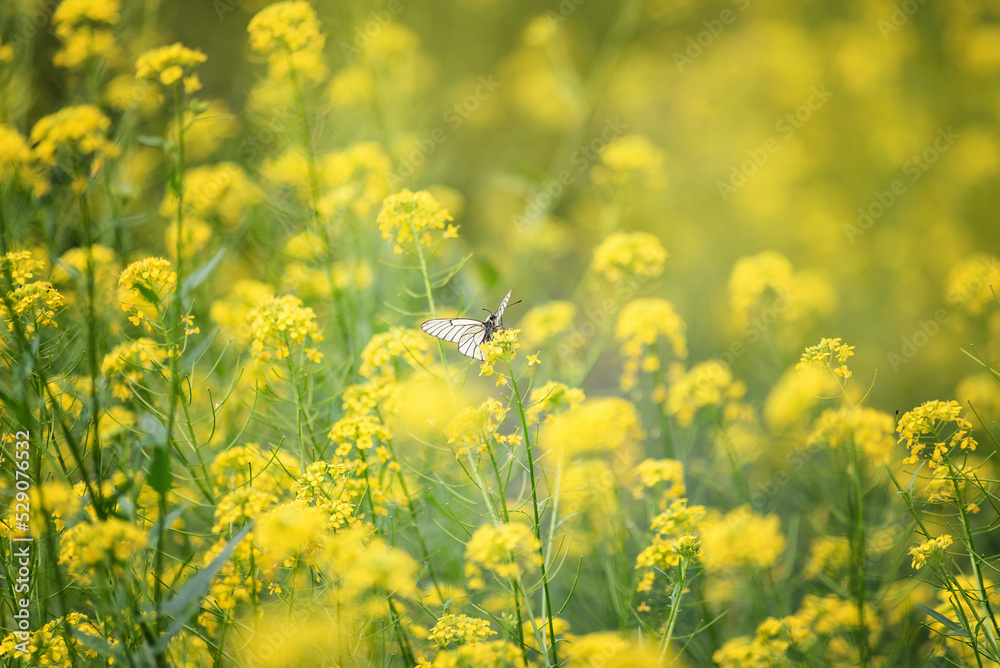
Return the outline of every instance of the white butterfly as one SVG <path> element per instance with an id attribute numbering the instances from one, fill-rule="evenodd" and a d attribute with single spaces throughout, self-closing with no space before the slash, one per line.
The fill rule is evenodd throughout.
<path id="1" fill-rule="evenodd" d="M 430 335 L 449 342 L 458 343 L 459 353 L 478 360 L 485 360 L 479 349 L 481 344 L 492 340 L 494 334 L 503 329 L 502 315 L 508 304 L 512 290 L 503 299 L 497 311 L 491 314 L 483 321 L 466 318 L 447 318 L 428 320 L 421 324 L 421 330 Z"/>

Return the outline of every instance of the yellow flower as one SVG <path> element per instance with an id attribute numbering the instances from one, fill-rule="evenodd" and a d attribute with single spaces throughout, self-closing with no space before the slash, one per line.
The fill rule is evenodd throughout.
<path id="1" fill-rule="evenodd" d="M 662 167 L 664 153 L 646 137 L 639 135 L 626 135 L 613 140 L 607 144 L 601 152 L 601 164 L 592 169 L 593 180 L 598 183 L 609 183 L 613 185 L 621 185 L 629 183 L 643 183 L 654 189 L 662 187 L 665 180 Z"/>
<path id="2" fill-rule="evenodd" d="M 661 337 L 669 341 L 675 357 L 684 359 L 687 355 L 685 325 L 674 309 L 673 305 L 662 299 L 651 298 L 632 300 L 621 310 L 615 330 L 615 337 L 621 344 L 620 353 L 625 359 L 621 381 L 622 390 L 629 391 L 635 387 L 640 369 L 648 373 L 658 371 L 661 365 L 658 352 L 657 342 Z"/>
<path id="3" fill-rule="evenodd" d="M 108 520 L 91 523 L 83 522 L 65 531 L 62 536 L 60 545 L 59 564 L 67 566 L 70 575 L 82 583 L 90 583 L 97 567 L 104 565 L 111 568 L 114 573 L 122 573 L 122 567 L 127 566 L 138 552 L 146 546 L 147 540 L 145 533 L 139 528 L 123 520 L 113 518 Z"/>
<path id="4" fill-rule="evenodd" d="M 274 296 L 274 288 L 270 285 L 253 280 L 243 280 L 235 281 L 225 298 L 212 302 L 210 309 L 210 317 L 221 329 L 223 334 L 242 346 L 249 345 L 251 337 L 250 324 L 248 317 L 250 312 L 259 304 Z"/>
<path id="5" fill-rule="evenodd" d="M 120 0 L 63 0 L 52 16 L 56 34 L 62 43 L 62 47 L 55 55 L 53 61 L 55 65 L 72 69 L 80 68 L 88 59 L 94 56 L 109 58 L 117 52 L 115 39 L 109 27 L 118 24 L 120 17 Z"/>
<path id="6" fill-rule="evenodd" d="M 519 325 L 523 333 L 522 340 L 530 347 L 541 346 L 553 341 L 561 334 L 570 330 L 573 326 L 577 312 L 576 305 L 568 301 L 552 301 L 545 304 L 534 307 L 525 314 Z"/>
<path id="7" fill-rule="evenodd" d="M 633 492 L 636 499 L 641 498 L 646 489 L 657 487 L 662 483 L 667 483 L 659 496 L 661 500 L 661 507 L 665 507 L 666 503 L 682 497 L 686 494 L 683 463 L 679 461 L 670 459 L 646 459 L 636 466 L 634 473 L 637 479 Z"/>
<path id="8" fill-rule="evenodd" d="M 922 459 L 926 459 L 932 469 L 944 463 L 946 456 L 956 449 L 974 451 L 977 445 L 971 434 L 972 424 L 962 416 L 963 409 L 957 401 L 941 401 L 935 400 L 926 402 L 902 415 L 896 426 L 896 430 L 899 435 L 899 442 L 904 443 L 910 454 L 903 462 L 910 464 L 918 463 Z M 946 432 L 950 424 L 951 432 Z"/>
<path id="9" fill-rule="evenodd" d="M 846 364 L 847 359 L 853 355 L 854 347 L 841 342 L 841 338 L 822 338 L 819 344 L 805 349 L 796 368 L 801 369 L 812 366 L 829 369 L 838 376 L 846 380 L 850 378 L 852 374 Z M 839 366 L 834 368 L 833 363 L 834 356 Z"/>
<path id="10" fill-rule="evenodd" d="M 517 341 L 518 329 L 504 329 L 494 334 L 491 340 L 480 344 L 479 349 L 484 358 L 480 370 L 479 376 L 489 376 L 494 375 L 494 364 L 500 360 L 509 365 L 513 360 L 520 345 Z M 506 384 L 506 378 L 505 374 L 498 374 L 497 386 Z"/>
<path id="11" fill-rule="evenodd" d="M 191 71 L 206 60 L 207 56 L 200 51 L 187 48 L 178 42 L 172 45 L 150 50 L 140 55 L 136 62 L 136 78 L 141 79 L 152 79 L 167 87 L 171 86 L 187 75 L 187 79 L 184 83 L 185 92 L 190 93 L 197 89 L 197 77 L 192 78 Z"/>
<path id="12" fill-rule="evenodd" d="M 419 330 L 394 328 L 390 331 L 374 335 L 361 354 L 361 363 L 359 371 L 363 377 L 371 379 L 387 379 L 394 380 L 398 377 L 399 362 L 404 361 L 414 368 L 425 367 L 431 363 L 431 340 Z"/>
<path id="13" fill-rule="evenodd" d="M 26 655 L 18 647 L 24 639 L 21 633 L 12 632 L 4 638 L 0 646 L 0 658 L 19 659 L 19 663 L 37 662 L 37 665 L 68 667 L 86 657 L 86 663 L 98 665 L 98 653 L 80 636 L 89 636 L 96 641 L 105 640 L 115 649 L 119 644 L 117 639 L 108 639 L 100 627 L 81 613 L 71 612 L 66 615 L 49 621 L 39 629 L 27 632 L 31 635 L 25 644 L 31 651 Z"/>
<path id="14" fill-rule="evenodd" d="M 751 312 L 760 305 L 764 297 L 773 298 L 783 298 L 791 293 L 793 284 L 793 267 L 785 257 L 775 251 L 765 251 L 755 255 L 740 258 L 734 266 L 729 281 L 730 306 L 734 323 L 738 329 L 748 322 Z"/>
<path id="15" fill-rule="evenodd" d="M 152 318 L 158 317 L 158 309 L 176 289 L 177 275 L 168 259 L 150 257 L 132 263 L 120 274 L 118 299 L 124 312 L 133 313 L 129 320 L 135 325 L 145 324 L 147 329 L 151 329 Z"/>
<path id="16" fill-rule="evenodd" d="M 529 525 L 517 520 L 497 526 L 482 526 L 473 533 L 466 546 L 465 556 L 466 560 L 465 575 L 470 589 L 482 589 L 485 585 L 483 578 L 483 571 L 490 571 L 498 578 L 503 579 L 519 577 L 523 571 L 529 571 L 539 567 L 542 561 L 538 553 L 540 543 Z"/>
<path id="17" fill-rule="evenodd" d="M 699 409 L 710 406 L 722 408 L 724 412 L 734 406 L 737 401 L 742 398 L 746 390 L 744 383 L 734 380 L 730 367 L 717 360 L 713 359 L 695 365 L 687 372 L 673 373 L 667 388 L 665 406 L 666 413 L 675 417 L 681 426 L 688 426 L 692 424 Z"/>
<path id="18" fill-rule="evenodd" d="M 644 435 L 637 408 L 630 402 L 617 396 L 586 400 L 565 411 L 555 414 L 544 423 L 538 441 L 541 446 L 548 449 L 557 460 L 568 461 L 585 456 L 602 456 L 609 452 L 618 464 L 628 467 L 634 466 L 639 442 Z"/>
<path id="19" fill-rule="evenodd" d="M 446 223 L 453 220 L 452 216 L 439 204 L 429 192 L 425 191 L 412 192 L 408 190 L 404 190 L 399 193 L 391 195 L 384 200 L 377 221 L 383 239 L 395 241 L 395 253 L 401 253 L 406 246 L 414 242 L 424 246 L 430 246 L 434 239 L 432 235 L 433 230 L 445 231 Z"/>
<path id="20" fill-rule="evenodd" d="M 650 530 L 652 537 L 650 545 L 643 549 L 636 558 L 635 568 L 643 572 L 637 587 L 638 593 L 648 593 L 652 590 L 657 574 L 666 573 L 680 563 L 681 556 L 674 548 L 674 541 L 686 535 L 692 535 L 701 530 L 706 511 L 703 506 L 689 506 L 686 499 L 677 499 L 652 520 Z M 694 545 L 688 540 L 687 546 Z"/>
<path id="21" fill-rule="evenodd" d="M 164 374 L 169 372 L 162 366 L 168 354 L 154 341 L 147 338 L 140 338 L 136 340 L 120 344 L 107 354 L 102 362 L 101 373 L 108 378 L 114 396 L 123 401 L 129 400 L 141 385 L 145 372 L 158 371 Z"/>
<path id="22" fill-rule="evenodd" d="M 91 175 L 95 174 L 103 167 L 105 160 L 118 155 L 118 147 L 107 140 L 106 133 L 112 122 L 94 105 L 81 105 L 64 108 L 55 113 L 45 116 L 35 123 L 31 131 L 30 138 L 34 146 L 34 156 L 44 165 L 50 168 L 56 167 L 60 153 L 67 152 L 80 157 L 92 156 Z M 69 164 L 77 163 L 74 158 Z"/>
<path id="23" fill-rule="evenodd" d="M 7 294 L 7 299 L 13 307 L 13 312 L 8 312 L 6 304 L 0 302 L 0 318 L 9 322 L 15 317 L 21 321 L 22 325 L 29 334 L 33 333 L 40 327 L 49 327 L 54 328 L 58 326 L 55 320 L 55 312 L 64 306 L 65 302 L 63 297 L 50 283 L 38 281 L 15 289 Z M 13 326 L 9 326 L 13 332 Z"/>
<path id="24" fill-rule="evenodd" d="M 240 166 L 230 162 L 223 162 L 213 165 L 204 165 L 187 170 L 185 176 L 184 211 L 185 218 L 191 217 L 201 221 L 219 220 L 225 229 L 232 230 L 239 224 L 249 208 L 263 200 L 263 195 L 257 185 L 252 182 Z M 177 219 L 177 198 L 173 192 L 169 191 L 160 206 L 160 213 L 169 220 Z"/>
<path id="25" fill-rule="evenodd" d="M 36 194 L 43 194 L 49 185 L 41 177 L 34 163 L 34 157 L 30 144 L 16 129 L 0 123 L 0 184 L 10 180 L 25 186 L 30 186 L 36 188 Z"/>
<path id="26" fill-rule="evenodd" d="M 571 388 L 562 383 L 555 381 L 548 381 L 544 386 L 532 390 L 529 395 L 525 410 L 527 420 L 529 425 L 537 423 L 541 419 L 543 414 L 547 414 L 544 419 L 549 420 L 557 410 L 572 408 L 586 399 L 582 390 Z"/>
<path id="27" fill-rule="evenodd" d="M 668 254 L 657 237 L 650 233 L 640 232 L 630 233 L 618 232 L 608 236 L 595 250 L 592 261 L 592 270 L 610 284 L 644 282 L 661 275 Z"/>
<path id="28" fill-rule="evenodd" d="M 428 640 L 433 640 L 441 647 L 446 647 L 452 642 L 456 640 L 469 645 L 478 643 L 492 635 L 496 635 L 496 631 L 491 630 L 488 620 L 468 617 L 464 615 L 444 614 L 438 620 L 428 636 Z"/>
<path id="29" fill-rule="evenodd" d="M 266 569 L 275 567 L 283 563 L 288 559 L 315 548 L 322 542 L 327 519 L 319 509 L 294 502 L 278 505 L 258 520 L 253 536 L 261 550 L 261 566 Z"/>
<path id="30" fill-rule="evenodd" d="M 248 314 L 251 336 L 251 352 L 258 362 L 267 362 L 275 358 L 279 360 L 287 358 L 296 346 L 303 346 L 310 359 L 317 359 L 315 348 L 307 344 L 321 342 L 323 337 L 316 324 L 316 316 L 313 309 L 304 306 L 300 298 L 290 295 L 267 299 Z"/>
<path id="31" fill-rule="evenodd" d="M 707 573 L 717 573 L 745 567 L 764 569 L 772 567 L 784 550 L 786 540 L 780 529 L 780 518 L 774 514 L 763 516 L 753 513 L 749 506 L 744 505 L 724 515 L 713 512 L 706 521 L 701 533 L 703 546 L 702 555 Z"/>
<path id="32" fill-rule="evenodd" d="M 491 439 L 504 419 L 509 409 L 504 407 L 499 401 L 490 398 L 477 408 L 467 407 L 459 411 L 451 421 L 445 427 L 445 435 L 450 445 L 456 446 L 456 457 L 463 457 L 471 447 L 481 452 Z"/>
<path id="33" fill-rule="evenodd" d="M 310 3 L 303 1 L 290 1 L 271 4 L 256 14 L 247 26 L 253 51 L 267 55 L 269 63 L 269 78 L 273 80 L 287 79 L 290 68 L 298 75 L 303 75 L 316 82 L 325 76 L 326 70 L 322 60 L 322 53 L 325 43 L 316 14 Z"/>
<path id="34" fill-rule="evenodd" d="M 890 463 L 893 457 L 892 450 L 895 444 L 893 437 L 893 419 L 891 415 L 870 408 L 854 407 L 846 407 L 839 409 L 829 409 L 822 413 L 808 439 L 807 444 L 822 443 L 832 448 L 856 448 L 865 455 L 872 470 L 880 471 L 883 465 Z"/>
<path id="35" fill-rule="evenodd" d="M 943 555 L 948 547 L 954 542 L 950 535 L 945 534 L 935 538 L 923 541 L 919 546 L 910 548 L 908 554 L 913 557 L 912 566 L 917 571 L 926 564 L 929 559 L 937 558 Z"/>

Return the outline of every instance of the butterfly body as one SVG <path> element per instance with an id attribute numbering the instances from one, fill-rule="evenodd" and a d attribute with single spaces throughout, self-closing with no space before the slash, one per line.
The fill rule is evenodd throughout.
<path id="1" fill-rule="evenodd" d="M 485 359 L 479 349 L 481 344 L 492 340 L 494 335 L 503 329 L 502 316 L 512 293 L 508 292 L 502 301 L 497 311 L 491 314 L 483 321 L 466 318 L 447 318 L 428 320 L 421 324 L 421 330 L 430 335 L 448 342 L 457 343 L 459 352 L 469 357 L 479 360 Z"/>

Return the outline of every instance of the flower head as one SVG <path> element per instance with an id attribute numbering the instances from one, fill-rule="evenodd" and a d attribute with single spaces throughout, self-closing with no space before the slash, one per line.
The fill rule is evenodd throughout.
<path id="1" fill-rule="evenodd" d="M 167 259 L 152 257 L 130 263 L 119 277 L 119 292 L 118 299 L 124 311 L 132 314 L 129 319 L 135 325 L 145 324 L 147 329 L 151 329 L 153 318 L 157 317 L 159 308 L 176 289 L 177 277 L 172 265 Z"/>
<path id="2" fill-rule="evenodd" d="M 896 426 L 896 430 L 899 435 L 899 442 L 904 443 L 910 454 L 903 462 L 913 464 L 927 458 L 930 468 L 935 468 L 944 463 L 946 456 L 956 449 L 974 451 L 977 444 L 971 434 L 972 424 L 962 416 L 962 406 L 956 401 L 941 401 L 935 400 L 926 402 L 902 415 Z"/>
<path id="3" fill-rule="evenodd" d="M 933 539 L 925 540 L 918 546 L 910 548 L 908 554 L 913 557 L 912 566 L 917 571 L 926 564 L 929 559 L 940 558 L 945 552 L 946 548 L 952 544 L 954 539 L 949 535 L 945 534 Z"/>
<path id="4" fill-rule="evenodd" d="M 621 382 L 622 389 L 628 391 L 635 387 L 639 371 L 654 372 L 660 369 L 660 362 L 657 343 L 662 337 L 669 342 L 675 356 L 684 359 L 687 355 L 685 324 L 677 314 L 671 303 L 661 299 L 652 298 L 632 300 L 624 307 L 619 316 L 615 331 L 615 337 L 621 344 L 620 352 L 625 359 Z"/>
<path id="5" fill-rule="evenodd" d="M 120 17 L 120 0 L 63 0 L 52 16 L 56 34 L 62 43 L 62 47 L 55 55 L 53 61 L 55 65 L 72 69 L 80 68 L 92 56 L 111 57 L 116 51 L 116 41 L 109 27 L 118 24 Z"/>
<path id="6" fill-rule="evenodd" d="M 439 618 L 428 636 L 428 640 L 433 640 L 441 647 L 445 647 L 454 641 L 466 644 L 475 644 L 493 635 L 497 632 L 492 630 L 488 621 L 481 619 L 468 617 L 463 614 L 457 615 L 446 613 Z"/>
<path id="7" fill-rule="evenodd" d="M 502 361 L 508 364 L 512 362 L 520 345 L 517 341 L 518 329 L 503 329 L 494 334 L 491 340 L 480 344 L 479 349 L 484 358 L 479 375 L 484 376 L 494 376 L 494 366 L 497 361 Z M 499 374 L 497 382 L 497 386 L 506 384 L 506 376 Z"/>
<path id="8" fill-rule="evenodd" d="M 103 166 L 106 159 L 118 156 L 118 148 L 106 138 L 106 133 L 110 126 L 110 119 L 92 104 L 66 107 L 37 121 L 31 130 L 30 139 L 34 146 L 34 155 L 41 164 L 49 168 L 56 168 L 59 158 L 64 158 L 66 166 L 74 166 L 79 164 L 81 159 L 92 158 L 90 174 L 96 174 Z M 66 169 L 67 173 L 78 175 L 74 169 Z"/>
<path id="9" fill-rule="evenodd" d="M 454 226 L 445 226 L 453 218 L 428 191 L 411 192 L 407 189 L 386 198 L 378 215 L 377 220 L 383 239 L 395 241 L 395 253 L 402 253 L 410 244 L 417 243 L 424 246 L 430 246 L 434 240 L 433 231 L 443 231 L 441 238 L 446 238 L 455 230 Z"/>
<path id="10" fill-rule="evenodd" d="M 845 380 L 850 378 L 852 374 L 846 364 L 847 359 L 853 355 L 854 347 L 843 343 L 840 338 L 822 338 L 818 345 L 809 347 L 804 351 L 796 368 L 801 369 L 812 366 L 829 369 L 838 376 Z M 833 367 L 834 356 L 839 366 Z"/>
<path id="11" fill-rule="evenodd" d="M 197 76 L 193 73 L 193 69 L 205 61 L 208 57 L 200 51 L 187 48 L 178 42 L 172 45 L 153 49 L 140 55 L 136 62 L 136 78 L 141 79 L 152 79 L 166 87 L 172 86 L 183 79 L 184 90 L 188 94 L 199 90 L 201 86 Z"/>
<path id="12" fill-rule="evenodd" d="M 595 273 L 612 285 L 620 281 L 645 281 L 659 276 L 662 272 L 668 254 L 657 237 L 650 233 L 640 232 L 630 233 L 618 232 L 610 235 L 595 249 L 592 261 L 592 267 Z"/>
<path id="13" fill-rule="evenodd" d="M 251 352 L 259 362 L 268 362 L 274 358 L 281 360 L 288 357 L 296 347 L 303 347 L 308 358 L 316 362 L 321 361 L 322 354 L 308 344 L 321 342 L 323 337 L 316 323 L 316 316 L 313 309 L 304 306 L 300 298 L 290 295 L 272 297 L 265 300 L 248 314 L 251 336 Z"/>
<path id="14" fill-rule="evenodd" d="M 322 61 L 322 51 L 326 41 L 320 30 L 321 26 L 314 10 L 308 1 L 285 1 L 269 5 L 255 15 L 248 25 L 251 49 L 267 56 L 270 66 L 269 79 L 284 79 L 290 67 L 312 79 L 317 80 L 325 76 L 326 71 Z"/>
<path id="15" fill-rule="evenodd" d="M 538 552 L 540 544 L 531 527 L 524 522 L 513 521 L 496 526 L 483 526 L 476 530 L 467 544 L 465 574 L 470 589 L 482 589 L 485 585 L 483 578 L 484 571 L 492 572 L 500 579 L 520 576 L 523 571 L 535 569 L 541 564 Z"/>
<path id="16" fill-rule="evenodd" d="M 651 188 L 661 188 L 665 180 L 662 169 L 663 151 L 652 144 L 648 138 L 640 135 L 626 135 L 613 140 L 607 144 L 601 152 L 601 164 L 593 168 L 592 173 L 595 181 L 619 185 L 630 183 L 645 183 Z"/>

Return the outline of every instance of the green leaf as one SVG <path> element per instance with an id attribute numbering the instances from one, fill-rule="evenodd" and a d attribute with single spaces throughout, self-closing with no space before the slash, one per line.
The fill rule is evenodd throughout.
<path id="1" fill-rule="evenodd" d="M 181 293 L 182 299 L 186 301 L 190 292 L 204 282 L 219 264 L 226 253 L 226 249 L 222 248 L 211 259 L 184 279 L 181 289 Z"/>
<path id="2" fill-rule="evenodd" d="M 942 624 L 952 630 L 953 634 L 964 637 L 968 637 L 968 636 L 963 627 L 956 622 L 946 617 L 940 613 L 918 602 L 916 606 Z"/>
<path id="3" fill-rule="evenodd" d="M 253 524 L 252 519 L 223 549 L 212 561 L 209 565 L 199 571 L 188 579 L 178 592 L 176 596 L 161 607 L 161 614 L 175 618 L 173 624 L 158 640 L 154 650 L 157 654 L 164 651 L 171 639 L 181 632 L 190 618 L 200 607 L 200 603 L 207 593 L 217 573 L 230 558 L 235 548 L 249 532 Z"/>
<path id="4" fill-rule="evenodd" d="M 171 489 L 173 476 L 170 464 L 170 456 L 169 451 L 165 445 L 158 445 L 154 448 L 153 455 L 153 459 L 147 479 L 147 481 L 154 490 L 160 494 L 165 494 Z"/>

